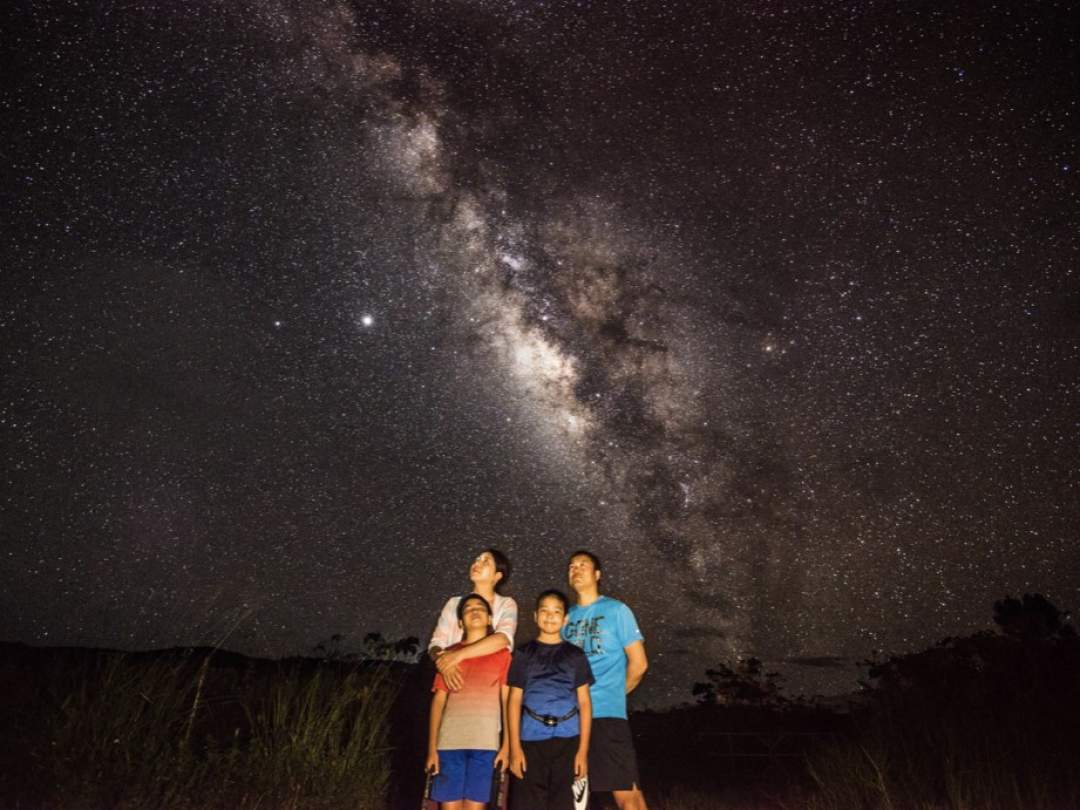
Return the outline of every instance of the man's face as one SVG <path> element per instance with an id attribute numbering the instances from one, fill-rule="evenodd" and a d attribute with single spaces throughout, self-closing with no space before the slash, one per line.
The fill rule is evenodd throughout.
<path id="1" fill-rule="evenodd" d="M 467 599 L 462 610 L 462 624 L 465 629 L 471 629 L 482 628 L 490 624 L 490 615 L 487 607 L 482 601 L 475 599 Z"/>
<path id="2" fill-rule="evenodd" d="M 599 581 L 601 572 L 596 569 L 591 559 L 585 555 L 577 555 L 570 559 L 568 571 L 568 580 L 571 587 L 578 591 L 596 586 Z"/>
<path id="3" fill-rule="evenodd" d="M 540 630 L 548 635 L 559 634 L 566 622 L 567 617 L 562 601 L 558 598 L 551 595 L 541 600 L 534 615 L 535 620 Z"/>
<path id="4" fill-rule="evenodd" d="M 477 585 L 490 585 L 494 586 L 503 575 L 496 570 L 495 561 L 491 553 L 486 551 L 477 556 L 470 567 L 470 580 Z"/>

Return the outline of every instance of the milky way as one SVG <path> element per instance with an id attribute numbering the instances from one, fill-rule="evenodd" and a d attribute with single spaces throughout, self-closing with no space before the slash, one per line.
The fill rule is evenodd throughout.
<path id="1" fill-rule="evenodd" d="M 637 609 L 655 665 L 645 700 L 681 700 L 710 661 L 757 654 L 805 689 L 844 688 L 855 678 L 849 660 L 986 627 L 994 598 L 1038 590 L 1066 609 L 1080 604 L 1080 483 L 1074 458 L 1080 410 L 1080 197 L 1077 190 L 1077 23 L 1065 4 L 941 10 L 924 6 L 742 3 L 323 3 L 173 4 L 16 5 L 13 79 L 2 92 L 5 144 L 3 457 L 4 637 L 28 642 L 136 647 L 215 642 L 265 656 L 305 651 L 334 633 L 424 634 L 477 548 L 494 543 L 514 556 L 518 599 L 563 580 L 566 553 L 586 545 L 606 559 L 607 587 Z"/>

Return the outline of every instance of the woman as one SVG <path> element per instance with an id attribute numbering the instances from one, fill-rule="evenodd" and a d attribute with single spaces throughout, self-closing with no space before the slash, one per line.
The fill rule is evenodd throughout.
<path id="1" fill-rule="evenodd" d="M 463 631 L 458 620 L 458 607 L 462 596 L 451 597 L 444 606 L 428 646 L 428 652 L 450 690 L 460 689 L 463 683 L 459 667 L 462 661 L 491 654 L 503 649 L 512 651 L 518 618 L 518 608 L 514 598 L 502 594 L 510 576 L 511 566 L 507 556 L 493 547 L 482 551 L 473 561 L 469 570 L 469 578 L 472 584 L 471 591 L 484 597 L 492 607 L 492 623 L 494 632 L 480 640 L 458 646 L 453 651 L 446 648 L 463 641 Z"/>

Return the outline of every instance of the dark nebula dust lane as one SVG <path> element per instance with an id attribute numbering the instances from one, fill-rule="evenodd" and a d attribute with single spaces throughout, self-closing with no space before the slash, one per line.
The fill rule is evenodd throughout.
<path id="1" fill-rule="evenodd" d="M 564 579 L 566 553 L 585 545 L 605 558 L 607 587 L 637 609 L 654 663 L 644 701 L 682 701 L 709 662 L 753 654 L 785 672 L 795 690 L 848 689 L 852 662 L 876 650 L 908 650 L 987 626 L 994 599 L 1039 591 L 1066 609 L 1080 604 L 1080 477 L 1075 460 L 1080 419 L 1080 202 L 1077 183 L 1080 26 L 1066 3 L 949 7 L 883 4 L 456 2 L 268 2 L 15 4 L 5 11 L 11 55 L 0 100 L 3 139 L 0 447 L 5 471 L 0 511 L 1 637 L 34 643 L 145 647 L 214 642 L 264 656 L 307 651 L 333 634 L 425 635 L 477 549 L 494 543 L 515 558 L 518 600 Z"/>

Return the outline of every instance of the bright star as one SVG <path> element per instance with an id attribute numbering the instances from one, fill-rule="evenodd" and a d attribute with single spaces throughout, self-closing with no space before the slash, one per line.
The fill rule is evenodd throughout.
<path id="1" fill-rule="evenodd" d="M 374 318 L 370 315 L 366 314 L 361 317 L 361 324 L 365 327 L 371 327 L 374 322 Z"/>

